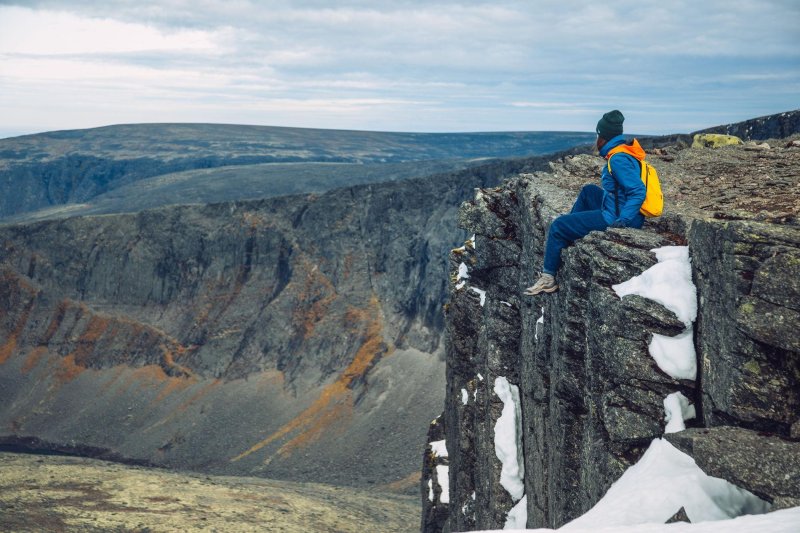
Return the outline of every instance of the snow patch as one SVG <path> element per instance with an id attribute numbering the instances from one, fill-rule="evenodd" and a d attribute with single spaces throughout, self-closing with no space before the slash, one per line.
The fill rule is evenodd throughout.
<path id="1" fill-rule="evenodd" d="M 448 457 L 448 453 L 445 440 L 441 440 L 439 441 L 435 441 L 430 443 L 431 448 L 433 452 L 437 457 L 441 457 L 445 458 Z"/>
<path id="2" fill-rule="evenodd" d="M 570 533 L 749 533 L 758 532 L 781 533 L 797 533 L 800 529 L 800 506 L 792 508 L 776 511 L 760 515 L 745 515 L 729 520 L 724 520 L 696 523 L 681 523 L 665 524 L 653 523 L 624 526 L 594 527 L 590 526 L 576 528 L 569 528 Z M 557 531 L 552 529 L 520 529 L 515 531 L 531 533 L 551 533 Z M 491 533 L 490 531 L 474 533 Z"/>
<path id="3" fill-rule="evenodd" d="M 441 489 L 441 493 L 439 499 L 440 503 L 449 503 L 449 467 L 446 465 L 436 465 L 437 482 Z"/>
<path id="4" fill-rule="evenodd" d="M 676 392 L 667 396 L 663 402 L 666 414 L 665 417 L 667 423 L 665 429 L 665 433 L 673 433 L 681 431 L 685 429 L 684 421 L 695 418 L 696 414 L 695 408 L 681 392 Z"/>
<path id="5" fill-rule="evenodd" d="M 479 373 L 478 372 L 477 376 L 480 381 L 483 381 L 484 379 L 484 377 Z"/>
<path id="6" fill-rule="evenodd" d="M 463 405 L 467 405 L 468 403 L 468 392 L 465 388 L 461 388 L 461 400 Z"/>
<path id="7" fill-rule="evenodd" d="M 433 502 L 434 500 L 434 494 L 433 490 L 432 479 L 429 479 L 428 481 L 429 495 L 429 501 Z"/>
<path id="8" fill-rule="evenodd" d="M 640 460 L 626 471 L 618 481 L 614 483 L 603 498 L 588 512 L 564 526 L 562 530 L 588 529 L 654 523 L 662 524 L 683 506 L 692 523 L 729 519 L 745 514 L 759 514 L 767 512 L 770 505 L 751 493 L 724 480 L 706 475 L 696 464 L 692 458 L 677 449 L 664 439 L 655 439 Z M 719 531 L 731 531 L 723 527 Z"/>
<path id="9" fill-rule="evenodd" d="M 480 296 L 480 304 L 482 308 L 485 305 L 486 297 L 486 291 L 475 287 L 470 287 L 471 290 L 476 293 Z"/>
<path id="10" fill-rule="evenodd" d="M 469 279 L 468 269 L 467 265 L 462 261 L 459 265 L 458 271 L 456 279 L 456 290 L 463 288 L 466 283 L 465 279 Z"/>
<path id="11" fill-rule="evenodd" d="M 506 301 L 500 301 L 500 304 L 504 305 L 510 308 L 512 308 L 512 304 Z"/>
<path id="12" fill-rule="evenodd" d="M 505 377 L 496 377 L 494 391 L 504 404 L 502 412 L 494 427 L 494 436 L 495 452 L 502 465 L 500 483 L 509 493 L 515 502 L 521 499 L 524 493 L 524 463 L 522 455 L 521 436 L 521 418 L 520 401 L 518 387 L 509 383 Z"/>
<path id="13" fill-rule="evenodd" d="M 526 527 L 527 521 L 527 496 L 523 496 L 519 501 L 509 512 L 503 530 L 515 529 L 522 529 Z"/>
<path id="14" fill-rule="evenodd" d="M 541 316 L 538 318 L 534 327 L 535 328 L 534 335 L 535 340 L 538 340 L 538 324 L 544 324 L 544 307 L 541 307 Z"/>
<path id="15" fill-rule="evenodd" d="M 675 313 L 678 318 L 688 327 L 695 319 L 697 314 L 697 305 L 696 288 L 692 281 L 688 246 L 668 246 L 651 250 L 656 256 L 658 263 L 640 274 L 622 283 L 611 286 L 620 298 L 632 294 L 636 294 L 660 303 Z"/>
<path id="16" fill-rule="evenodd" d="M 675 379 L 682 379 L 695 380 L 697 373 L 696 355 L 693 340 L 693 327 L 689 326 L 680 334 L 674 337 L 668 337 L 655 333 L 648 347 L 650 355 L 653 357 L 660 369 Z"/>

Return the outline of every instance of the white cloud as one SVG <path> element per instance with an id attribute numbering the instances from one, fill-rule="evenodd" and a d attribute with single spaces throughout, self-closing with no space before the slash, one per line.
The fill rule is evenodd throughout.
<path id="1" fill-rule="evenodd" d="M 143 24 L 117 21 L 109 18 L 89 18 L 63 11 L 37 11 L 30 9 L 10 6 L 0 8 L 0 28 L 0 51 L 5 54 L 52 55 L 115 53 L 151 51 L 199 51 L 210 53 L 221 51 L 217 35 L 213 32 L 185 29 L 165 31 Z"/>
<path id="2" fill-rule="evenodd" d="M 363 0 L 324 1 L 186 0 L 144 1 L 26 1 L 28 7 L 0 6 L 0 112 L 9 125 L 65 128 L 115 122 L 130 115 L 133 107 L 139 120 L 256 121 L 268 124 L 358 128 L 441 130 L 534 129 L 592 130 L 597 112 L 620 107 L 641 132 L 680 131 L 683 117 L 715 123 L 778 111 L 797 106 L 791 90 L 799 85 L 800 3 L 754 0 L 693 2 L 682 0 L 670 3 L 626 0 L 600 5 L 576 0 L 424 2 L 420 0 L 371 1 Z M 82 124 L 74 123 L 74 108 L 84 109 Z M 94 106 L 83 107 L 90 95 Z"/>

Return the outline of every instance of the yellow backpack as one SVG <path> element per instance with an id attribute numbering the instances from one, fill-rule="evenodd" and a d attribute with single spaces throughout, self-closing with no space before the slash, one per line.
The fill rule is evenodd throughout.
<path id="1" fill-rule="evenodd" d="M 640 162 L 641 170 L 641 178 L 646 188 L 646 197 L 640 208 L 640 212 L 647 217 L 657 217 L 661 215 L 663 211 L 663 197 L 659 179 L 656 169 L 644 160 L 644 152 L 638 144 L 638 141 L 634 138 L 632 146 L 625 145 L 621 145 L 612 149 L 607 156 L 608 161 L 607 163 L 609 174 L 611 174 L 611 167 L 610 163 L 611 157 L 617 153 L 627 153 L 633 156 Z M 641 158 L 637 156 L 641 153 Z"/>

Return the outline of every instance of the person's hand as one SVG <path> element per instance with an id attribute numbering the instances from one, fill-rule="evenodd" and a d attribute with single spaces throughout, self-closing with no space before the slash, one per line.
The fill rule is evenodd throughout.
<path id="1" fill-rule="evenodd" d="M 614 228 L 623 228 L 627 227 L 627 225 L 625 221 L 621 219 L 618 219 L 611 223 L 609 227 Z"/>

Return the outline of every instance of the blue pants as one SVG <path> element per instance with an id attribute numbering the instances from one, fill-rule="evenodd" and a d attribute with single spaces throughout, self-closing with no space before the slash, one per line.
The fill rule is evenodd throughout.
<path id="1" fill-rule="evenodd" d="M 575 241 L 585 236 L 592 231 L 604 231 L 608 226 L 602 214 L 601 209 L 604 191 L 598 185 L 588 184 L 583 187 L 570 213 L 560 216 L 553 221 L 549 229 L 545 250 L 544 264 L 543 271 L 554 276 L 560 264 L 560 258 L 563 248 Z"/>

